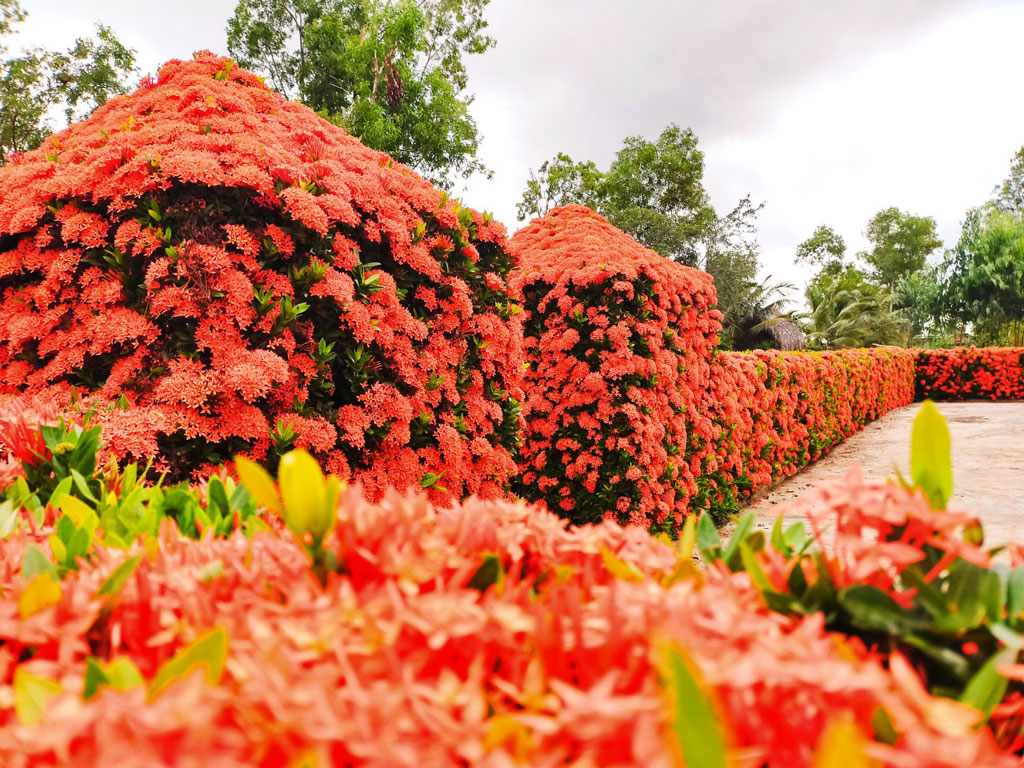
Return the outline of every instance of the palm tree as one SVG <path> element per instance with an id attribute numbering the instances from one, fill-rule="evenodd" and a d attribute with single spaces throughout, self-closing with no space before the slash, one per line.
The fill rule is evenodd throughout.
<path id="1" fill-rule="evenodd" d="M 741 312 L 734 322 L 733 333 L 733 349 L 740 350 L 767 348 L 798 349 L 804 347 L 804 340 L 797 321 L 799 316 L 785 307 L 791 303 L 785 292 L 796 289 L 789 283 L 771 283 L 771 276 L 767 276 L 763 281 L 747 283 L 747 292 L 742 304 Z"/>

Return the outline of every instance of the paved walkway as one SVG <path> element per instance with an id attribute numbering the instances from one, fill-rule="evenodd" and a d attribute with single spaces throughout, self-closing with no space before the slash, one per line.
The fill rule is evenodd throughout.
<path id="1" fill-rule="evenodd" d="M 936 404 L 950 426 L 954 472 L 954 491 L 949 507 L 968 511 L 980 517 L 985 529 L 986 546 L 994 546 L 1012 540 L 1024 541 L 1024 402 L 967 402 Z M 829 455 L 770 489 L 747 506 L 760 514 L 759 527 L 770 527 L 775 520 L 768 510 L 801 496 L 808 488 L 842 477 L 855 463 L 860 465 L 865 478 L 881 480 L 894 474 L 895 466 L 909 478 L 909 458 L 912 423 L 920 406 L 913 404 L 891 412 L 832 450 Z"/>

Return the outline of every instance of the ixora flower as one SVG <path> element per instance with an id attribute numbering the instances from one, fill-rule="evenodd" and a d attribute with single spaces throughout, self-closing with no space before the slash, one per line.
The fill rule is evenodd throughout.
<path id="1" fill-rule="evenodd" d="M 115 548 L 105 538 L 116 516 L 104 514 L 88 557 L 59 580 L 45 550 L 61 525 L 25 526 L 0 538 L 0 764 L 11 768 L 111 764 L 130 768 L 163 764 L 235 766 L 427 766 L 742 765 L 793 768 L 880 764 L 918 768 L 1010 768 L 1017 760 L 999 750 L 975 708 L 929 695 L 910 662 L 897 654 L 883 663 L 852 642 L 826 631 L 822 613 L 791 617 L 770 611 L 751 576 L 718 566 L 699 571 L 692 558 L 697 526 L 688 522 L 679 546 L 614 522 L 572 528 L 547 510 L 519 502 L 471 500 L 437 508 L 422 494 L 390 492 L 377 504 L 355 486 L 333 495 L 339 479 L 325 477 L 307 453 L 284 456 L 277 483 L 250 461 L 237 462 L 246 490 L 272 514 L 282 514 L 292 532 L 271 523 L 221 538 L 183 539 L 169 519 L 154 534 Z M 323 557 L 310 563 L 307 535 L 321 538 Z M 855 486 L 843 508 L 876 500 Z M 223 492 L 212 479 L 206 489 L 207 502 Z"/>
<path id="2" fill-rule="evenodd" d="M 230 60 L 204 53 L 189 62 L 172 61 L 148 84 L 129 96 L 114 98 L 87 119 L 0 170 L 0 394 L 40 395 L 64 408 L 80 392 L 75 411 L 95 408 L 110 451 L 119 459 L 151 460 L 175 478 L 197 475 L 238 453 L 273 463 L 291 447 L 304 447 L 337 472 L 362 481 L 368 493 L 380 495 L 387 486 L 424 487 L 436 501 L 474 494 L 492 498 L 505 492 L 514 467 L 522 362 L 517 302 L 506 284 L 515 260 L 507 250 L 504 227 L 435 189 L 409 169 L 364 146 L 307 108 L 288 102 Z"/>

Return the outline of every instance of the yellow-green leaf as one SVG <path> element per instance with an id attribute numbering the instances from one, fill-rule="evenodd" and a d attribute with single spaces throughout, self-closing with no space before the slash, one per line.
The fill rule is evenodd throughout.
<path id="1" fill-rule="evenodd" d="M 61 587 L 47 571 L 36 575 L 19 597 L 18 602 L 19 615 L 22 619 L 26 619 L 58 603 L 62 594 Z"/>
<path id="2" fill-rule="evenodd" d="M 932 401 L 925 400 L 913 424 L 911 451 L 911 475 L 916 486 L 922 488 L 934 509 L 945 509 L 952 492 L 953 482 L 950 435 L 947 423 Z"/>
<path id="3" fill-rule="evenodd" d="M 272 478 L 263 468 L 254 462 L 238 455 L 235 459 L 235 467 L 241 482 L 257 503 L 268 510 L 279 514 L 283 514 L 283 508 L 279 494 Z"/>
<path id="4" fill-rule="evenodd" d="M 61 687 L 58 682 L 46 679 L 33 675 L 19 667 L 15 670 L 13 683 L 15 702 L 15 714 L 23 725 L 32 726 L 36 725 L 41 721 L 47 701 L 61 692 Z"/>
<path id="5" fill-rule="evenodd" d="M 82 527 L 83 523 L 91 515 L 95 514 L 94 510 L 79 499 L 65 493 L 58 498 L 57 503 L 58 508 L 70 518 L 77 527 Z"/>
<path id="6" fill-rule="evenodd" d="M 674 711 L 673 729 L 686 766 L 690 768 L 728 768 L 728 749 L 724 728 L 716 713 L 712 698 L 702 685 L 699 671 L 693 663 L 681 650 L 673 648 L 668 653 L 667 681 Z"/>
<path id="7" fill-rule="evenodd" d="M 626 581 L 639 582 L 643 580 L 643 576 L 635 566 L 617 556 L 606 546 L 602 545 L 601 551 L 602 559 L 606 568 L 615 578 Z"/>
<path id="8" fill-rule="evenodd" d="M 222 628 L 216 628 L 204 634 L 191 644 L 181 650 L 161 667 L 152 681 L 148 693 L 150 702 L 176 680 L 186 677 L 198 666 L 205 666 L 205 677 L 210 684 L 217 684 L 222 673 L 227 654 L 227 632 Z"/>
<path id="9" fill-rule="evenodd" d="M 117 657 L 105 665 L 93 658 L 87 659 L 87 667 L 84 680 L 83 697 L 86 701 L 93 697 L 101 686 L 111 687 L 117 690 L 129 690 L 145 683 L 144 679 L 137 667 L 128 657 Z"/>
<path id="10" fill-rule="evenodd" d="M 97 593 L 98 596 L 114 596 L 118 594 L 128 579 L 134 572 L 142 560 L 142 555 L 137 555 L 122 562 L 104 582 L 99 589 Z"/>

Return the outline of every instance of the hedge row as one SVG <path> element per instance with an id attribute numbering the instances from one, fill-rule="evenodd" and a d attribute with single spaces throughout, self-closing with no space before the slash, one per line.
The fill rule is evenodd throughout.
<path id="1" fill-rule="evenodd" d="M 744 499 L 819 458 L 874 419 L 914 400 L 914 351 L 887 349 L 857 349 L 831 352 L 785 352 L 719 353 L 712 362 L 710 386 L 702 410 L 694 414 L 688 453 L 698 475 L 699 493 L 691 502 L 692 511 L 707 509 L 718 521 L 736 510 Z"/>
<path id="2" fill-rule="evenodd" d="M 941 400 L 988 399 L 1024 399 L 1024 348 L 971 348 L 961 348 L 917 351 L 916 387 L 918 399 L 929 398 Z"/>

